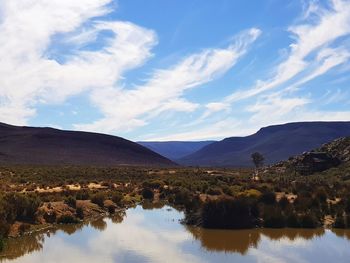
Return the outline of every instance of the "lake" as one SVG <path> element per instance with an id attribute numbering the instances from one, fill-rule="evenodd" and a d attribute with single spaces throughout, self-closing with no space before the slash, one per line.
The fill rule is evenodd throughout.
<path id="1" fill-rule="evenodd" d="M 193 227 L 188 227 L 179 223 L 179 220 L 183 218 L 183 213 L 166 206 L 159 208 L 137 206 L 127 210 L 125 215 L 117 215 L 111 218 L 100 219 L 86 224 L 62 226 L 61 228 L 9 240 L 7 249 L 1 254 L 0 262 L 29 262 L 33 263 L 70 262 L 80 263 L 99 262 L 107 263 L 112 262 L 160 262 L 186 262 L 190 263 L 203 262 L 298 262 L 328 262 L 349 262 L 350 256 L 350 231 L 346 230 L 302 229 L 264 229 L 242 230 L 209 230 Z"/>

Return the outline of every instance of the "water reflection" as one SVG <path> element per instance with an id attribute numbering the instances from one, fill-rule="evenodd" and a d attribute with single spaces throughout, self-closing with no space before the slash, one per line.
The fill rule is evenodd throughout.
<path id="1" fill-rule="evenodd" d="M 101 218 L 90 222 L 90 225 L 95 229 L 100 231 L 104 231 L 107 227 L 107 224 L 103 218 Z"/>
<path id="2" fill-rule="evenodd" d="M 7 248 L 0 256 L 0 262 L 75 262 L 79 263 L 100 262 L 187 262 L 329 262 L 347 262 L 350 255 L 350 231 L 346 230 L 302 229 L 282 229 L 238 230 L 227 231 L 223 230 L 205 230 L 200 228 L 183 226 L 178 221 L 183 217 L 182 213 L 166 206 L 160 209 L 155 209 L 151 204 L 147 204 L 145 209 L 140 206 L 129 210 L 124 214 L 115 214 L 112 218 L 99 219 L 85 224 L 64 226 L 58 229 L 47 230 L 17 239 L 9 240 Z"/>
<path id="3" fill-rule="evenodd" d="M 332 232 L 336 234 L 338 237 L 347 238 L 345 239 L 350 240 L 350 232 L 349 230 L 339 229 L 333 229 Z"/>
<path id="4" fill-rule="evenodd" d="M 6 245 L 6 251 L 4 251 L 0 258 L 1 263 L 4 259 L 13 260 L 15 259 L 31 253 L 35 251 L 39 251 L 42 250 L 44 241 L 45 239 L 45 235 L 41 233 L 36 233 L 38 234 L 25 236 L 19 239 L 9 239 Z"/>
<path id="5" fill-rule="evenodd" d="M 286 239 L 292 242 L 299 238 L 306 240 L 310 240 L 316 237 L 320 237 L 325 233 L 325 229 L 260 229 L 238 230 L 231 231 L 223 230 L 204 229 L 196 227 L 188 227 L 185 228 L 192 234 L 195 239 L 200 241 L 203 248 L 209 251 L 241 253 L 240 254 L 244 255 L 248 252 L 250 248 L 257 248 L 262 236 L 265 236 L 272 240 L 277 240 Z M 343 230 L 343 235 L 350 234 L 350 232 Z M 338 236 L 342 236 L 338 234 Z"/>

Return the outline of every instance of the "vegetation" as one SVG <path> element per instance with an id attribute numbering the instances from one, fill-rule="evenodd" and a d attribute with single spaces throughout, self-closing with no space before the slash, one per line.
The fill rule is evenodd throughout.
<path id="1" fill-rule="evenodd" d="M 6 238 L 16 224 L 22 224 L 20 232 L 26 232 L 29 225 L 47 223 L 75 223 L 89 218 L 91 212 L 112 214 L 117 210 L 132 206 L 144 200 L 155 203 L 165 203 L 183 209 L 186 223 L 199 225 L 208 228 L 243 228 L 264 227 L 281 228 L 279 227 L 310 228 L 318 227 L 325 224 L 339 228 L 350 228 L 350 162 L 344 162 L 340 166 L 321 172 L 306 176 L 286 167 L 278 166 L 262 168 L 260 172 L 265 176 L 252 179 L 253 169 L 218 169 L 190 168 L 160 169 L 125 167 L 112 168 L 92 167 L 46 167 L 24 166 L 0 167 L 0 237 Z M 2 238 L 0 243 L 3 247 Z"/>
<path id="2" fill-rule="evenodd" d="M 72 224 L 80 222 L 72 215 L 70 214 L 63 214 L 65 215 L 61 215 L 57 220 L 57 223 L 60 224 Z"/>
<path id="3" fill-rule="evenodd" d="M 0 236 L 0 252 L 4 249 L 5 243 L 5 242 L 2 236 Z"/>
<path id="4" fill-rule="evenodd" d="M 142 197 L 146 199 L 152 199 L 154 198 L 154 194 L 152 189 L 148 188 L 144 188 L 142 191 Z"/>

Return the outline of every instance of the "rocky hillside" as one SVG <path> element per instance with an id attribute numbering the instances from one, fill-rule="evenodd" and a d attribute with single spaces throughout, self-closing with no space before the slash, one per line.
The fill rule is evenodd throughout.
<path id="1" fill-rule="evenodd" d="M 278 167 L 296 171 L 297 172 L 304 175 L 307 175 L 328 170 L 328 169 L 346 165 L 350 165 L 350 137 L 344 137 L 335 140 L 331 142 L 327 143 L 316 149 L 290 158 L 286 161 L 281 162 L 271 167 L 275 168 Z"/>
<path id="2" fill-rule="evenodd" d="M 337 158 L 343 162 L 350 162 L 350 137 L 344 137 L 335 140 L 329 143 L 325 144 L 321 147 L 317 150 L 321 152 L 326 152 Z"/>

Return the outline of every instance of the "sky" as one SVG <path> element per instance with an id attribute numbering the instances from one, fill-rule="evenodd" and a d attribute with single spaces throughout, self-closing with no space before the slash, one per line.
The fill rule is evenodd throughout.
<path id="1" fill-rule="evenodd" d="M 116 135 L 132 140 L 205 140 L 248 135 L 265 126 L 298 121 L 350 121 L 350 0 L 292 0 L 288 1 L 272 0 L 177 0 L 117 0 L 0 0 L 0 122 L 17 125 L 48 126 L 64 129 L 90 131 Z"/>

